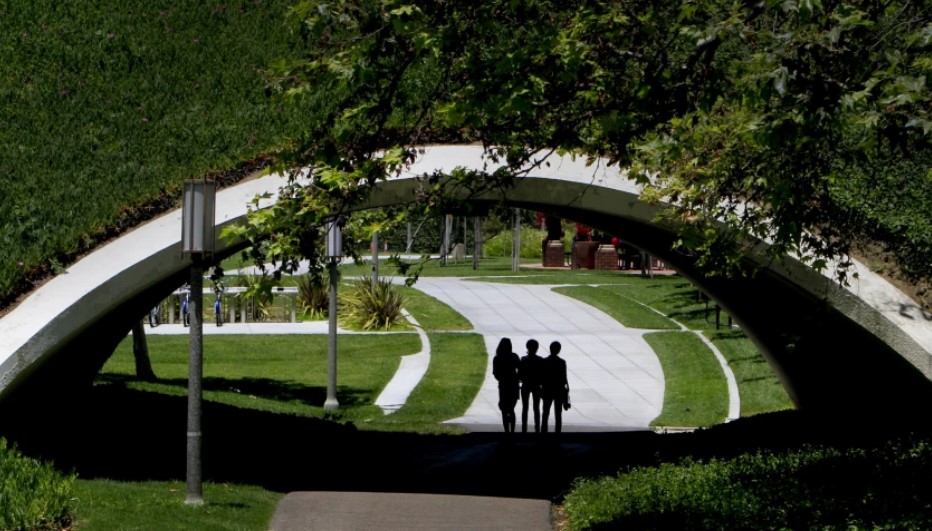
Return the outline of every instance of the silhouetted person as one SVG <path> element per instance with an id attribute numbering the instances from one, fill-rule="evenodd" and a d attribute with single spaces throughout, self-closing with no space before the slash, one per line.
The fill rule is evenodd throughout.
<path id="1" fill-rule="evenodd" d="M 497 348 L 493 361 L 493 375 L 498 382 L 499 394 L 499 407 L 502 413 L 502 422 L 506 433 L 514 433 L 516 422 L 515 408 L 519 394 L 519 384 L 518 373 L 519 357 L 512 349 L 512 344 L 510 338 L 502 338 Z"/>
<path id="2" fill-rule="evenodd" d="M 561 349 L 561 344 L 555 340 L 550 346 L 550 355 L 542 360 L 542 373 L 541 387 L 543 402 L 543 409 L 542 432 L 546 433 L 548 429 L 548 423 L 551 407 L 553 407 L 555 423 L 554 428 L 554 433 L 560 433 L 562 429 L 562 414 L 569 390 L 567 376 L 566 362 L 558 355 Z"/>
<path id="3" fill-rule="evenodd" d="M 534 416 L 534 433 L 540 432 L 540 402 L 541 364 L 544 360 L 536 354 L 540 346 L 537 340 L 531 339 L 526 343 L 527 354 L 521 358 L 518 371 L 521 384 L 522 416 L 522 432 L 527 433 L 529 401 L 532 405 Z"/>

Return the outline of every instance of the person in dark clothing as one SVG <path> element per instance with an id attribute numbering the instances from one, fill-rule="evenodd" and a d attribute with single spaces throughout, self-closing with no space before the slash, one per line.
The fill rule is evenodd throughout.
<path id="1" fill-rule="evenodd" d="M 517 354 L 513 352 L 511 338 L 502 338 L 497 348 L 493 361 L 493 375 L 498 382 L 499 394 L 499 407 L 502 413 L 502 422 L 506 433 L 514 433 L 516 422 L 515 408 L 519 394 L 519 385 L 518 372 L 519 358 Z"/>
<path id="2" fill-rule="evenodd" d="M 555 340 L 550 346 L 550 355 L 542 360 L 541 383 L 543 406 L 542 432 L 546 433 L 548 429 L 548 423 L 551 407 L 554 412 L 554 433 L 560 433 L 562 429 L 562 414 L 569 392 L 566 362 L 558 355 L 561 350 L 561 344 Z"/>
<path id="3" fill-rule="evenodd" d="M 537 355 L 539 344 L 537 340 L 531 339 L 526 342 L 527 354 L 520 359 L 519 370 L 519 378 L 521 382 L 522 417 L 522 432 L 527 433 L 529 402 L 532 406 L 534 417 L 534 433 L 540 432 L 540 379 L 541 363 L 544 359 Z"/>

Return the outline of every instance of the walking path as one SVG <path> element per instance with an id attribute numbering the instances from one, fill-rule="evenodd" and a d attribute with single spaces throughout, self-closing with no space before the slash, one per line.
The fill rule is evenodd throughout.
<path id="1" fill-rule="evenodd" d="M 547 356 L 550 342 L 559 341 L 562 346 L 561 356 L 566 360 L 573 408 L 563 414 L 563 431 L 609 431 L 648 430 L 651 421 L 659 415 L 663 406 L 664 379 L 659 360 L 643 338 L 644 330 L 626 328 L 600 310 L 553 291 L 552 286 L 510 284 L 463 279 L 422 277 L 415 287 L 457 310 L 474 325 L 474 332 L 483 336 L 490 357 L 502 337 L 510 337 L 519 356 L 525 354 L 525 342 L 532 337 L 541 343 L 540 356 Z M 431 350 L 429 338 L 410 314 L 405 314 L 420 335 L 423 348 L 419 353 L 403 357 L 398 370 L 376 401 L 387 415 L 399 409 L 427 371 Z M 483 385 L 473 403 L 462 417 L 446 421 L 472 431 L 501 431 L 497 384 L 488 363 Z M 327 321 L 298 323 L 232 323 L 219 327 L 205 324 L 205 335 L 266 334 L 327 334 Z M 723 356 L 706 340 L 722 366 L 728 384 L 729 398 L 728 422 L 740 416 L 740 404 L 735 378 Z M 146 330 L 152 335 L 188 333 L 181 325 L 164 325 Z M 339 335 L 366 333 L 339 328 Z"/>
<path id="2" fill-rule="evenodd" d="M 406 311 L 402 310 L 406 319 L 414 326 L 421 339 L 422 350 L 418 353 L 402 357 L 400 365 L 396 373 L 376 400 L 375 405 L 379 406 L 387 414 L 392 413 L 402 407 L 410 394 L 423 377 L 429 367 L 431 351 L 429 338 L 415 318 Z"/>
<path id="3" fill-rule="evenodd" d="M 546 357 L 552 340 L 562 343 L 561 355 L 567 362 L 572 408 L 563 415 L 564 431 L 615 431 L 648 429 L 650 422 L 660 414 L 663 405 L 664 379 L 659 360 L 643 338 L 644 331 L 625 328 L 608 315 L 590 306 L 555 292 L 549 286 L 509 284 L 457 279 L 421 277 L 415 286 L 458 311 L 473 324 L 475 331 L 483 336 L 488 353 L 493 353 L 501 337 L 510 337 L 518 355 L 526 354 L 524 346 L 528 339 L 537 339 L 541 346 L 539 354 Z M 447 421 L 473 431 L 501 431 L 501 415 L 497 406 L 498 398 L 497 385 L 488 363 L 486 378 L 475 400 L 463 417 Z"/>
<path id="4" fill-rule="evenodd" d="M 270 531 L 345 530 L 368 530 L 373 529 L 399 531 L 422 530 L 479 530 L 536 531 L 551 530 L 550 502 L 546 500 L 431 494 L 344 492 L 315 492 L 290 492 L 279 503 L 270 525 Z"/>

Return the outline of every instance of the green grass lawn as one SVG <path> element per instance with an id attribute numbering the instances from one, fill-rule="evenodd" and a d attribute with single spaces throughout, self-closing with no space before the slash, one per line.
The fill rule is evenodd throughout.
<path id="1" fill-rule="evenodd" d="M 282 494 L 254 486 L 208 483 L 203 484 L 204 506 L 188 506 L 184 504 L 186 485 L 182 482 L 147 481 L 137 482 L 119 482 L 103 479 L 79 480 L 73 490 L 76 505 L 77 529 L 106 531 L 127 529 L 156 531 L 171 530 L 209 531 L 266 530 Z"/>
<path id="2" fill-rule="evenodd" d="M 429 337 L 432 349 L 430 366 L 423 380 L 413 391 L 405 405 L 395 413 L 371 419 L 368 424 L 360 427 L 390 431 L 401 431 L 430 434 L 441 433 L 463 433 L 461 428 L 439 424 L 444 420 L 462 416 L 474 399 L 484 380 L 488 357 L 482 336 L 475 334 L 453 334 L 431 333 Z"/>
<path id="3" fill-rule="evenodd" d="M 449 306 L 417 289 L 416 287 L 396 286 L 406 300 L 405 308 L 426 331 L 465 331 L 472 330 L 472 324 L 461 315 Z"/>
<path id="4" fill-rule="evenodd" d="M 347 335 L 339 337 L 338 412 L 324 412 L 327 336 L 208 336 L 205 341 L 204 370 L 205 409 L 214 404 L 232 407 L 245 420 L 247 411 L 324 420 L 371 432 L 400 432 L 427 435 L 461 435 L 462 429 L 442 422 L 463 415 L 483 382 L 488 358 L 481 335 L 430 333 L 432 364 L 403 407 L 389 416 L 372 403 L 399 366 L 400 357 L 422 350 L 418 335 L 412 333 L 399 334 Z M 115 483 L 104 479 L 78 479 L 76 487 L 78 529 L 265 529 L 282 494 L 255 486 L 205 483 L 205 506 L 198 508 L 184 506 L 184 485 L 177 482 L 150 481 Z M 124 341 L 104 367 L 95 386 L 112 394 L 137 393 L 183 398 L 186 394 L 188 338 L 184 336 L 148 336 L 150 355 L 159 381 L 151 383 L 136 380 L 130 339 Z"/>
<path id="5" fill-rule="evenodd" d="M 130 4 L 92 0 L 65 3 L 48 0 L 4 3 L 0 20 L 0 80 L 0 124 L 0 151 L 4 152 L 0 173 L 4 209 L 0 209 L 0 247 L 8 252 L 0 262 L 0 303 L 12 300 L 25 277 L 50 271 L 89 245 L 173 202 L 183 180 L 230 170 L 260 154 L 276 150 L 299 133 L 316 104 L 310 100 L 283 107 L 268 97 L 262 73 L 272 62 L 297 53 L 302 41 L 285 24 L 285 15 L 294 2 L 275 0 L 227 5 L 159 0 Z"/>
<path id="6" fill-rule="evenodd" d="M 721 423 L 725 419 L 728 409 L 728 395 L 726 382 L 721 368 L 710 350 L 695 334 L 688 332 L 656 332 L 644 335 L 644 338 L 657 354 L 663 368 L 665 383 L 664 403 L 661 415 L 651 423 L 655 426 L 676 426 L 699 427 L 710 426 Z"/>
<path id="7" fill-rule="evenodd" d="M 626 327 L 661 330 L 679 328 L 673 320 L 653 310 L 669 315 L 691 330 L 702 331 L 716 346 L 728 362 L 735 376 L 741 405 L 740 416 L 748 416 L 793 408 L 786 391 L 765 359 L 743 332 L 736 329 L 717 329 L 706 318 L 706 304 L 698 298 L 696 290 L 683 279 L 674 277 L 634 278 L 623 283 L 600 283 L 598 287 L 588 286 L 559 287 L 555 290 L 605 311 Z M 657 426 L 707 426 L 723 421 L 727 408 L 718 416 L 713 412 L 721 410 L 722 392 L 727 400 L 727 391 L 721 371 L 696 371 L 700 359 L 704 368 L 719 367 L 712 351 L 698 339 L 660 340 L 661 335 L 647 335 L 647 339 L 661 360 L 666 380 L 664 413 L 652 423 Z M 685 350 L 692 353 L 692 357 L 684 357 L 679 354 Z M 571 280 L 570 275 L 562 274 L 560 280 Z M 676 344 L 686 340 L 684 345 Z"/>
<path id="8" fill-rule="evenodd" d="M 452 309 L 414 288 L 399 288 L 408 299 L 407 307 L 428 332 L 433 352 L 428 372 L 401 409 L 388 416 L 372 403 L 397 368 L 401 357 L 421 350 L 419 338 L 414 332 L 371 335 L 342 335 L 339 339 L 339 412 L 323 412 L 326 383 L 326 336 L 207 336 L 205 343 L 204 407 L 227 407 L 238 418 L 250 411 L 340 424 L 370 433 L 454 436 L 463 431 L 442 422 L 462 415 L 474 398 L 484 378 L 487 360 L 483 338 L 476 334 L 443 331 L 468 331 L 472 326 Z M 118 529 L 127 521 L 139 521 L 139 528 L 159 529 L 163 522 L 172 529 L 265 529 L 281 493 L 257 485 L 210 482 L 205 485 L 206 506 L 196 509 L 183 505 L 184 485 L 175 481 L 138 481 L 123 483 L 78 477 L 76 488 L 78 529 Z M 516 278 L 506 260 L 482 270 L 482 279 L 564 285 L 559 291 L 596 305 L 629 326 L 664 330 L 676 325 L 642 304 L 678 311 L 680 316 L 698 311 L 695 293 L 683 279 L 664 277 L 651 279 L 591 271 L 534 271 Z M 721 422 L 727 407 L 727 396 L 722 372 L 708 348 L 691 333 L 659 332 L 645 336 L 661 360 L 668 386 L 663 413 L 654 424 L 708 426 Z M 128 339 L 106 363 L 96 385 L 115 395 L 140 392 L 183 401 L 186 394 L 188 338 L 184 336 L 148 336 L 153 367 L 160 381 L 149 383 L 138 381 Z M 736 366 L 743 388 L 761 387 L 760 400 L 748 404 L 747 414 L 779 409 L 774 379 L 748 340 L 737 330 L 711 335 Z M 684 318 L 687 323 L 709 327 L 702 317 Z"/>
<path id="9" fill-rule="evenodd" d="M 327 335 L 291 336 L 254 335 L 250 336 L 208 336 L 204 342 L 204 399 L 241 408 L 308 416 L 322 417 L 326 386 L 327 362 Z M 340 415 L 347 420 L 361 420 L 382 414 L 372 403 L 397 369 L 401 356 L 418 352 L 421 348 L 419 339 L 414 333 L 392 334 L 390 342 L 385 335 L 345 335 L 339 338 L 339 383 L 337 391 L 341 406 Z M 134 389 L 186 397 L 188 368 L 188 336 L 148 336 L 150 355 L 159 381 L 151 383 L 134 380 L 135 368 L 129 338 L 123 342 L 104 367 L 99 378 L 103 382 L 120 383 Z"/>
<path id="10" fill-rule="evenodd" d="M 645 305 L 625 296 L 618 297 L 619 291 L 599 287 L 583 286 L 563 287 L 554 288 L 555 292 L 575 298 L 601 310 L 612 317 L 624 326 L 629 328 L 659 330 L 674 330 L 679 328 L 675 323 Z"/>
<path id="11" fill-rule="evenodd" d="M 482 338 L 474 334 L 430 334 L 432 354 L 429 370 L 404 407 L 392 415 L 384 415 L 374 402 L 398 368 L 401 356 L 417 353 L 422 347 L 417 334 L 342 335 L 338 342 L 338 378 L 337 397 L 341 405 L 337 414 L 325 413 L 327 335 L 291 336 L 208 336 L 204 348 L 204 400 L 245 409 L 334 420 L 368 430 L 409 431 L 419 433 L 461 433 L 460 429 L 438 423 L 463 414 L 479 389 L 485 374 L 487 356 Z M 136 380 L 130 339 L 125 340 L 104 367 L 98 379 L 99 385 L 118 385 L 134 390 L 183 397 L 187 392 L 188 336 L 148 336 L 150 355 L 159 380 L 155 383 Z"/>
<path id="12" fill-rule="evenodd" d="M 772 368 L 745 335 L 737 330 L 706 331 L 705 333 L 726 359 L 735 376 L 741 399 L 741 416 L 746 417 L 759 414 L 790 409 L 794 407 L 785 388 L 776 377 Z"/>

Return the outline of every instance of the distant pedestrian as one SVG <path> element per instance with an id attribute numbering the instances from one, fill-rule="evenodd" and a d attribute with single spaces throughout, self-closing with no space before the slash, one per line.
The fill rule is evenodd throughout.
<path id="1" fill-rule="evenodd" d="M 519 383 L 518 372 L 519 358 L 517 354 L 513 352 L 511 339 L 506 337 L 501 339 L 493 359 L 493 375 L 498 382 L 499 394 L 499 409 L 501 410 L 503 426 L 506 433 L 514 433 L 516 422 L 515 408 L 519 394 Z"/>
<path id="2" fill-rule="evenodd" d="M 528 415 L 529 405 L 532 406 L 534 417 L 534 430 L 537 434 L 540 430 L 540 407 L 541 363 L 544 359 L 537 355 L 539 344 L 537 340 L 531 339 L 526 342 L 527 354 L 521 358 L 519 366 L 519 378 L 521 382 L 522 417 L 522 432 L 526 433 L 528 426 Z"/>
<path id="3" fill-rule="evenodd" d="M 554 412 L 554 432 L 559 434 L 562 430 L 562 413 L 568 398 L 569 389 L 567 377 L 566 361 L 558 356 L 562 346 L 559 342 L 555 341 L 550 344 L 550 355 L 542 360 L 542 375 L 541 386 L 543 402 L 542 432 L 546 433 L 548 429 L 548 423 L 551 407 Z"/>

